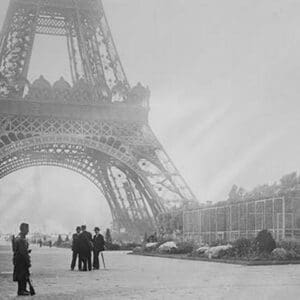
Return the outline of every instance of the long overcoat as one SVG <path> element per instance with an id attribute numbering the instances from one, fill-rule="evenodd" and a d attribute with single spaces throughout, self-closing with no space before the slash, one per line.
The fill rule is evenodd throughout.
<path id="1" fill-rule="evenodd" d="M 98 235 L 94 235 L 93 239 L 94 251 L 98 251 L 99 252 L 104 251 L 105 247 L 105 242 L 103 236 L 104 235 L 99 234 Z"/>
<path id="2" fill-rule="evenodd" d="M 90 232 L 84 231 L 80 233 L 79 238 L 79 251 L 82 258 L 86 258 L 90 257 L 92 249 L 93 249 L 92 238 L 92 236 Z"/>
<path id="3" fill-rule="evenodd" d="M 28 247 L 29 249 L 29 245 L 25 237 L 23 237 L 19 235 L 19 236 L 14 239 L 13 246 L 13 266 L 14 264 L 13 279 L 15 281 L 19 281 L 26 280 L 29 278 L 30 274 L 29 269 L 31 266 L 30 257 Z"/>

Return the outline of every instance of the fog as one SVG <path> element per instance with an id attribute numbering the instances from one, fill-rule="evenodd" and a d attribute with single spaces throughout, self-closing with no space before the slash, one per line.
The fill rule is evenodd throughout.
<path id="1" fill-rule="evenodd" d="M 285 0 L 236 1 L 208 0 L 104 0 L 107 15 L 124 68 L 132 85 L 139 81 L 150 87 L 152 94 L 151 101 L 150 124 L 157 136 L 196 195 L 199 202 L 225 200 L 233 183 L 250 190 L 256 185 L 277 180 L 284 174 L 298 170 L 300 165 L 299 121 L 300 67 L 300 2 Z M 38 170 L 41 178 L 37 184 L 35 169 L 21 170 L 0 181 L 0 226 L 12 227 L 26 211 L 27 219 L 35 218 L 36 224 L 42 224 L 44 219 L 51 221 L 47 207 L 51 203 L 51 214 L 57 214 L 55 225 L 49 225 L 53 230 L 57 227 L 66 230 L 74 225 L 75 219 L 64 224 L 64 216 L 58 211 L 67 211 L 71 203 L 77 203 L 71 211 L 79 216 L 80 223 L 86 221 L 87 215 L 81 215 L 80 199 L 89 199 L 89 217 L 105 224 L 108 213 L 103 214 L 99 206 L 101 196 L 89 182 L 79 176 L 49 168 Z M 41 39 L 37 40 L 30 70 L 30 80 L 42 73 L 53 82 L 62 72 L 68 78 L 68 69 L 63 50 L 58 51 L 61 42 Z M 0 19 L 3 20 L 8 0 L 2 0 L 0 6 Z M 57 189 L 57 183 L 62 184 L 61 189 Z M 42 58 L 45 53 L 48 59 Z"/>

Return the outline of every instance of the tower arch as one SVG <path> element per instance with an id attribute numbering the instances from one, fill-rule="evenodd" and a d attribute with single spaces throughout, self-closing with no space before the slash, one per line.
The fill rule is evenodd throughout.
<path id="1" fill-rule="evenodd" d="M 0 38 L 0 178 L 19 168 L 41 164 L 62 166 L 81 173 L 95 183 L 104 194 L 111 208 L 115 226 L 131 232 L 143 233 L 157 227 L 157 216 L 171 207 L 196 201 L 195 197 L 151 129 L 148 121 L 150 90 L 139 83 L 132 88 L 129 84 L 115 46 L 101 0 L 11 0 Z M 67 41 L 72 83 L 67 83 L 62 77 L 52 85 L 42 76 L 32 84 L 27 80 L 34 39 L 36 34 L 64 36 Z"/>
<path id="2" fill-rule="evenodd" d="M 161 211 L 161 207 L 157 206 L 155 202 L 152 201 L 151 192 L 145 185 L 141 177 L 137 174 L 130 167 L 114 157 L 101 151 L 76 144 L 70 144 L 64 143 L 61 138 L 59 143 L 35 143 L 31 140 L 31 146 L 21 146 L 15 144 L 16 147 L 14 151 L 6 152 L 6 156 L 0 158 L 0 179 L 15 171 L 29 167 L 38 166 L 55 166 L 71 170 L 82 175 L 91 181 L 105 197 L 110 208 L 115 227 L 120 230 L 122 228 L 134 234 L 142 234 L 155 226 L 155 221 L 157 214 Z M 139 186 L 143 186 L 142 190 Z"/>

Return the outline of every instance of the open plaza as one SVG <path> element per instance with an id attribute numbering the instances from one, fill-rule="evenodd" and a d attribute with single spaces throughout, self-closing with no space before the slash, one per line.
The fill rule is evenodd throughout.
<path id="1" fill-rule="evenodd" d="M 32 278 L 37 294 L 33 299 L 164 299 L 201 299 L 205 300 L 232 299 L 245 300 L 250 299 L 295 300 L 299 299 L 300 291 L 300 265 L 258 266 L 244 266 L 209 262 L 193 261 L 129 255 L 124 251 L 104 252 L 107 270 L 101 267 L 99 271 L 87 272 L 69 271 L 71 255 L 70 249 L 48 248 L 38 248 L 32 246 Z M 12 249 L 8 246 L 0 246 L 0 299 L 16 299 L 16 284 L 12 280 Z"/>

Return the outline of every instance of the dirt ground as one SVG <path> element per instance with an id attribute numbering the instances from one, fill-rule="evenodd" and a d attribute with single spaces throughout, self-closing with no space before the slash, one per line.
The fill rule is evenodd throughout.
<path id="1" fill-rule="evenodd" d="M 257 300 L 264 299 L 277 300 L 281 299 L 292 300 L 300 299 L 300 265 L 264 266 L 251 267 L 227 264 L 148 257 L 127 255 L 126 252 L 105 252 L 105 258 L 107 266 L 107 270 L 101 269 L 97 271 L 87 272 L 69 271 L 71 253 L 69 249 L 41 248 L 32 247 L 32 278 L 37 294 L 33 299 L 166 299 L 201 299 L 205 300 L 214 299 L 253 299 Z M 9 247 L 0 246 L 0 299 L 14 299 L 16 294 L 16 283 L 12 282 L 11 251 Z"/>

